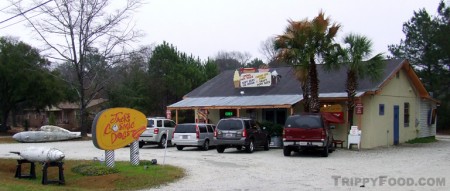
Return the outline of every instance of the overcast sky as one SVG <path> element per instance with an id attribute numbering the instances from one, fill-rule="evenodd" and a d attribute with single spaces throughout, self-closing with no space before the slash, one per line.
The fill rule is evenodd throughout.
<path id="1" fill-rule="evenodd" d="M 388 53 L 387 45 L 392 44 L 398 44 L 404 36 L 401 25 L 413 16 L 413 12 L 425 7 L 429 14 L 435 15 L 439 0 L 327 0 L 147 0 L 145 5 L 140 8 L 134 17 L 137 29 L 141 30 L 147 35 L 141 40 L 140 45 L 158 44 L 166 41 L 176 46 L 178 50 L 204 59 L 214 57 L 220 51 L 233 51 L 248 52 L 255 58 L 265 59 L 259 50 L 263 41 L 270 37 L 282 34 L 290 19 L 295 20 L 312 19 L 322 10 L 332 21 L 343 25 L 337 39 L 340 43 L 343 36 L 352 32 L 367 36 L 373 41 L 375 53 Z M 16 36 L 21 40 L 35 45 L 27 29 L 22 28 L 25 22 L 14 24 L 23 18 L 17 18 L 4 23 L 0 24 L 0 36 Z M 8 2 L 4 0 L 0 0 L 0 22 L 12 16 L 5 13 Z M 445 0 L 448 7 L 450 0 Z"/>

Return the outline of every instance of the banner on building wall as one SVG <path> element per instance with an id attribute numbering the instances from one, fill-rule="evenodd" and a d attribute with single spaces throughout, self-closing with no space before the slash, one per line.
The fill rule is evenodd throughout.
<path id="1" fill-rule="evenodd" d="M 335 104 L 333 105 L 327 105 L 326 107 L 324 106 L 320 108 L 320 111 L 323 113 L 329 114 L 333 116 L 333 119 L 328 120 L 334 123 L 343 123 L 345 122 L 344 118 L 344 114 L 342 106 L 339 104 Z M 329 116 L 324 116 L 327 117 Z"/>

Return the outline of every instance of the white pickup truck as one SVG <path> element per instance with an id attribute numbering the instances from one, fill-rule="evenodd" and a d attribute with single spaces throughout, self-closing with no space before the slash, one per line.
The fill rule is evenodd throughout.
<path id="1" fill-rule="evenodd" d="M 144 145 L 149 144 L 158 144 L 159 147 L 165 147 L 166 142 L 171 140 L 176 124 L 175 122 L 169 119 L 167 119 L 163 117 L 154 117 L 150 118 L 147 118 L 148 121 L 146 130 L 140 135 L 139 142 L 139 148 L 142 148 Z"/>

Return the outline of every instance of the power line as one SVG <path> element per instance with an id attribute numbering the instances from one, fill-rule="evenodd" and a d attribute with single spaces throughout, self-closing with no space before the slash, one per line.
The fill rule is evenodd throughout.
<path id="1" fill-rule="evenodd" d="M 0 9 L 0 11 L 2 11 L 14 5 L 10 5 L 4 8 Z"/>
<path id="2" fill-rule="evenodd" d="M 14 5 L 15 4 L 12 4 L 6 7 L 1 9 L 0 11 L 2 11 Z M 14 3 L 19 3 L 24 0 L 20 0 L 17 2 Z"/>
<path id="3" fill-rule="evenodd" d="M 32 8 L 27 10 L 24 12 L 17 14 L 14 16 L 0 22 L 0 24 L 1 24 L 14 18 L 24 14 L 39 7 L 44 5 L 50 2 L 50 1 L 54 1 L 53 0 L 49 0 Z"/>
<path id="4" fill-rule="evenodd" d="M 28 20 L 27 19 L 23 19 L 19 21 L 8 25 L 0 28 L 0 30 L 3 29 L 4 29 L 17 24 L 21 22 Z M 43 14 L 45 13 L 40 13 L 35 15 L 27 18 L 30 18 L 28 19 L 32 18 L 33 18 L 42 14 Z"/>

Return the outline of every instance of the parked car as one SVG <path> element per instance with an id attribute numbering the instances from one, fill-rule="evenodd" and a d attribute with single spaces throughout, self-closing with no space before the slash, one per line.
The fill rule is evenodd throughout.
<path id="1" fill-rule="evenodd" d="M 176 124 L 175 122 L 169 119 L 167 119 L 163 117 L 154 117 L 152 118 L 147 118 L 148 121 L 146 130 L 140 135 L 139 140 L 139 148 L 142 148 L 144 145 L 149 144 L 158 144 L 159 147 L 163 147 L 167 146 L 165 145 L 167 141 L 166 140 L 170 143 Z"/>
<path id="2" fill-rule="evenodd" d="M 332 142 L 333 138 L 329 128 L 328 123 L 323 116 L 319 113 L 302 113 L 304 114 L 293 115 L 288 117 L 285 124 L 283 132 L 283 150 L 284 156 L 290 156 L 292 151 L 298 152 L 302 150 L 313 149 L 318 149 L 322 151 L 320 156 L 327 157 L 329 156 L 327 155 L 335 149 L 332 146 Z"/>
<path id="3" fill-rule="evenodd" d="M 246 152 L 251 153 L 254 151 L 255 147 L 259 146 L 264 147 L 264 150 L 269 150 L 270 139 L 269 135 L 265 129 L 260 127 L 258 123 L 255 120 L 246 118 L 228 118 L 219 120 L 214 136 L 216 141 L 217 146 L 216 148 L 218 153 L 223 153 L 226 148 L 234 147 L 240 151 L 244 146 Z"/>
<path id="4" fill-rule="evenodd" d="M 181 150 L 185 147 L 197 147 L 203 150 L 209 150 L 210 146 L 215 146 L 214 133 L 215 125 L 211 124 L 197 123 L 187 123 L 183 124 L 178 124 L 175 128 L 172 138 L 172 144 L 175 144 L 177 149 Z"/>

